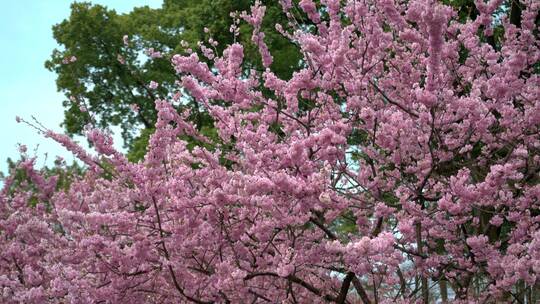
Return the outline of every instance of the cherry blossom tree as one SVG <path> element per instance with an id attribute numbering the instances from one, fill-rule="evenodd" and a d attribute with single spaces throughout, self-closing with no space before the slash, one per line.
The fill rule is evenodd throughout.
<path id="1" fill-rule="evenodd" d="M 242 72 L 243 46 L 235 42 L 217 55 L 210 45 L 201 44 L 202 54 L 215 64 L 210 67 L 195 53 L 173 56 L 172 64 L 178 74 L 178 88 L 191 95 L 213 119 L 219 139 L 206 138 L 167 97 L 156 100 L 157 122 L 144 160 L 134 164 L 112 148 L 112 136 L 105 131 L 89 127 L 86 133 L 98 154 L 87 153 L 67 136 L 37 126 L 40 132 L 71 150 L 87 167 L 85 174 L 72 181 L 68 189 L 57 189 L 57 178 L 34 169 L 35 158 L 27 157 L 19 165 L 29 181 L 13 186 L 13 178 L 7 179 L 0 197 L 0 300 L 4 303 L 401 303 L 451 302 L 456 303 L 534 303 L 539 299 L 540 249 L 540 135 L 539 19 L 540 1 L 520 0 L 518 16 L 509 16 L 509 4 L 501 0 L 476 1 L 477 17 L 463 21 L 454 9 L 436 1 L 348 0 L 300 1 L 298 7 L 285 0 L 281 5 L 290 18 L 289 24 L 277 24 L 275 28 L 303 51 L 303 68 L 285 82 L 270 70 L 273 59 L 266 46 L 260 24 L 266 8 L 257 2 L 250 11 L 236 15 L 253 27 L 252 40 L 259 48 L 266 71 Z M 297 8 L 313 25 L 297 21 Z M 186 138 L 199 142 L 197 146 L 187 145 Z M 502 31 L 501 39 L 491 39 L 496 31 Z"/>

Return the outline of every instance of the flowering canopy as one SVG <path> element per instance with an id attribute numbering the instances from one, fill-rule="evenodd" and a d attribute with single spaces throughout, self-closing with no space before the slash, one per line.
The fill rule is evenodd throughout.
<path id="1" fill-rule="evenodd" d="M 89 166 L 85 175 L 72 182 L 68 190 L 56 190 L 57 177 L 45 176 L 33 168 L 34 158 L 28 158 L 20 164 L 30 182 L 13 188 L 8 179 L 0 198 L 0 300 L 4 303 L 276 303 L 402 303 L 444 301 L 489 303 L 499 301 L 529 303 L 538 298 L 540 266 L 540 135 L 540 99 L 538 16 L 540 1 L 522 0 L 518 26 L 506 16 L 503 0 L 475 1 L 478 17 L 462 22 L 452 8 L 430 0 L 395 1 L 389 0 L 324 0 L 321 8 L 310 0 L 301 0 L 299 6 L 311 22 L 299 26 L 292 13 L 289 25 L 277 25 L 278 30 L 301 48 L 305 66 L 289 80 L 281 80 L 271 71 L 272 55 L 268 52 L 260 25 L 266 9 L 258 3 L 240 17 L 254 27 L 252 39 L 258 45 L 266 71 L 242 72 L 243 48 L 239 43 L 228 46 L 221 57 L 203 44 L 203 55 L 213 59 L 214 67 L 203 64 L 196 53 L 171 58 L 182 87 L 212 116 L 220 139 L 205 138 L 167 98 L 156 100 L 158 120 L 144 160 L 133 164 L 113 148 L 111 135 L 93 128 L 87 132 L 99 156 L 88 154 L 65 136 L 44 129 L 45 135 L 61 143 Z M 505 31 L 500 41 L 489 40 L 496 27 Z M 285 12 L 295 9 L 290 1 L 281 1 Z M 191 148 L 184 139 L 192 138 L 201 144 Z"/>

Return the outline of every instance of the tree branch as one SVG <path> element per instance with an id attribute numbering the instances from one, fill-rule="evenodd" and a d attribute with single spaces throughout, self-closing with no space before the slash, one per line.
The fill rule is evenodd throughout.
<path id="1" fill-rule="evenodd" d="M 370 80 L 369 83 L 375 88 L 377 92 L 381 94 L 385 100 L 386 101 L 391 104 L 396 106 L 411 116 L 415 117 L 413 118 L 418 118 L 418 115 L 415 113 L 407 109 L 403 106 L 396 102 L 390 99 L 374 82 Z"/>

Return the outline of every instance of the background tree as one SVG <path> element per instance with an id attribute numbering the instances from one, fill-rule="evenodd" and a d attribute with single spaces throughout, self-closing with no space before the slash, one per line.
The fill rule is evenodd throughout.
<path id="1" fill-rule="evenodd" d="M 132 160 L 140 159 L 144 154 L 148 138 L 156 119 L 156 112 L 153 105 L 157 97 L 175 93 L 172 89 L 176 79 L 170 61 L 172 54 L 185 53 L 187 48 L 199 53 L 198 42 L 206 42 L 211 38 L 220 43 L 214 46 L 219 55 L 227 45 L 238 39 L 245 47 L 244 69 L 261 69 L 260 56 L 255 45 L 251 41 L 251 33 L 248 25 L 242 24 L 238 30 L 243 34 L 236 37 L 229 31 L 232 23 L 231 12 L 248 10 L 253 1 L 207 0 L 165 0 L 161 8 L 137 7 L 131 13 L 119 14 L 102 6 L 83 2 L 72 4 L 70 18 L 53 27 L 54 37 L 62 48 L 53 51 L 52 58 L 46 62 L 46 67 L 58 74 L 57 83 L 58 89 L 66 94 L 64 127 L 69 134 L 82 134 L 85 125 L 92 122 L 102 127 L 119 126 Z M 285 16 L 277 1 L 269 1 L 263 28 L 266 35 L 264 39 L 276 58 L 270 68 L 279 76 L 287 80 L 300 65 L 300 55 L 296 46 L 279 34 L 273 27 L 275 22 L 285 22 Z M 197 122 L 197 127 L 211 132 L 212 124 L 208 117 L 186 95 L 183 100 L 193 111 L 192 119 Z M 148 60 L 146 55 L 151 48 L 156 60 Z M 156 90 L 150 88 L 150 80 L 160 84 Z M 126 34 L 129 40 L 124 43 L 123 38 Z M 131 111 L 136 106 L 138 111 Z"/>

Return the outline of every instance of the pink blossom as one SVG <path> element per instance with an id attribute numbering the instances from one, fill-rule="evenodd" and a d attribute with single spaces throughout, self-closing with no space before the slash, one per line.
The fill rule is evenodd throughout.
<path id="1" fill-rule="evenodd" d="M 121 64 L 125 64 L 125 60 L 123 56 L 119 54 L 117 56 L 117 61 Z"/>
<path id="2" fill-rule="evenodd" d="M 297 12 L 291 1 L 282 1 L 285 19 L 278 32 L 298 46 L 302 59 L 292 77 L 282 80 L 274 67 L 262 28 L 266 10 L 259 0 L 246 12 L 234 14 L 232 32 L 239 34 L 240 18 L 252 28 L 251 40 L 260 53 L 264 72 L 244 63 L 246 47 L 234 42 L 218 54 L 201 41 L 198 51 L 172 55 L 171 64 L 179 81 L 161 88 L 167 98 L 155 100 L 155 121 L 144 158 L 136 163 L 114 149 L 112 133 L 92 127 L 85 128 L 85 134 L 95 152 L 89 153 L 68 136 L 50 131 L 37 122 L 21 120 L 72 152 L 84 165 L 79 175 L 60 163 L 52 170 L 36 169 L 37 159 L 24 155 L 3 182 L 0 199 L 0 303 L 102 303 L 219 303 L 298 302 L 385 303 L 442 302 L 442 292 L 446 287 L 447 303 L 509 302 L 509 294 L 520 300 L 535 285 L 540 274 L 540 235 L 538 231 L 539 171 L 540 165 L 538 127 L 540 121 L 539 78 L 533 66 L 540 58 L 534 29 L 540 3 L 523 1 L 520 26 L 515 25 L 500 0 L 476 1 L 477 18 L 464 20 L 451 6 L 429 0 L 301 1 Z M 193 123 L 193 113 L 177 101 L 186 99 L 213 124 L 211 128 Z M 486 37 L 496 30 L 504 35 L 495 45 Z M 156 90 L 160 84 L 151 80 L 148 88 Z M 80 105 L 73 96 L 71 106 Z"/>
<path id="3" fill-rule="evenodd" d="M 25 153 L 27 150 L 27 146 L 22 144 L 19 144 L 19 145 L 18 149 L 20 153 Z"/>
<path id="4" fill-rule="evenodd" d="M 157 89 L 159 85 L 160 84 L 154 81 L 150 81 L 149 88 L 152 89 Z"/>

